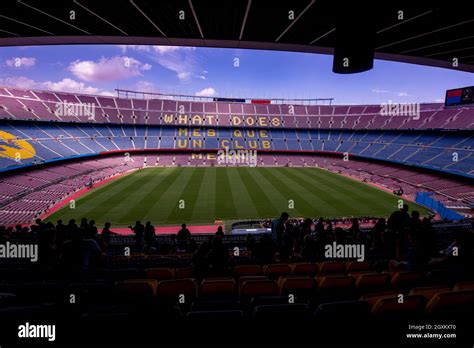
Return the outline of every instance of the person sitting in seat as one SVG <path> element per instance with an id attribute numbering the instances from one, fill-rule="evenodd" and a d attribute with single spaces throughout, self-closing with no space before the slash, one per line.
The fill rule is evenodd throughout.
<path id="1" fill-rule="evenodd" d="M 177 236 L 177 240 L 178 248 L 183 249 L 185 248 L 188 243 L 189 239 L 190 239 L 191 235 L 190 231 L 187 229 L 186 224 L 182 224 L 182 228 L 181 229 L 178 233 Z"/>

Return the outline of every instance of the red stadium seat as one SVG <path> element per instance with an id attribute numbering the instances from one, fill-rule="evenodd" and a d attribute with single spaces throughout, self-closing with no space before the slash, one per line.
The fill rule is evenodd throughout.
<path id="1" fill-rule="evenodd" d="M 145 274 L 147 279 L 165 280 L 174 279 L 175 277 L 175 269 L 173 268 L 150 268 L 152 269 L 147 269 L 145 270 Z"/>
<path id="2" fill-rule="evenodd" d="M 291 273 L 291 269 L 289 265 L 287 264 L 270 264 L 268 265 L 264 265 L 263 270 L 263 274 L 268 277 L 274 279 L 279 277 L 280 276 L 288 275 Z"/>
<path id="3" fill-rule="evenodd" d="M 413 287 L 422 279 L 423 275 L 422 273 L 416 272 L 398 272 L 392 277 L 391 282 L 391 286 L 394 288 L 403 290 L 407 290 Z"/>
<path id="4" fill-rule="evenodd" d="M 167 300 L 170 299 L 175 299 L 175 301 L 178 301 L 180 295 L 184 295 L 187 301 L 196 297 L 197 291 L 197 282 L 193 279 L 179 279 L 177 280 L 165 280 L 158 282 L 157 287 L 157 293 L 159 300 L 163 299 Z"/>
<path id="5" fill-rule="evenodd" d="M 243 276 L 238 278 L 238 286 L 239 290 L 240 288 L 243 283 L 244 282 L 248 280 L 269 280 L 269 278 L 261 275 L 262 276 Z"/>
<path id="6" fill-rule="evenodd" d="M 157 280 L 142 280 L 138 279 L 136 280 L 132 279 L 121 282 L 117 282 L 115 285 L 115 294 L 121 301 L 128 302 L 152 303 L 157 293 Z"/>
<path id="7" fill-rule="evenodd" d="M 398 297 L 384 298 L 380 298 L 374 305 L 372 309 L 372 313 L 377 317 L 404 317 L 411 318 L 414 316 L 418 316 L 422 314 L 425 308 L 426 300 L 423 296 L 413 295 L 403 296 L 403 302 L 400 302 Z"/>
<path id="8" fill-rule="evenodd" d="M 359 294 L 364 294 L 364 293 L 381 291 L 386 290 L 390 279 L 388 274 L 372 273 L 367 274 L 360 274 L 355 284 L 356 287 Z"/>
<path id="9" fill-rule="evenodd" d="M 346 273 L 369 271 L 370 271 L 371 264 L 368 262 L 363 262 L 353 261 L 349 261 L 351 262 L 346 262 Z"/>
<path id="10" fill-rule="evenodd" d="M 314 291 L 316 290 L 317 284 L 315 278 L 301 277 L 281 277 L 278 282 L 279 295 L 286 295 L 291 294 L 301 296 L 309 295 L 313 295 Z"/>
<path id="11" fill-rule="evenodd" d="M 273 296 L 277 294 L 277 285 L 275 281 L 271 280 L 244 280 L 240 287 L 240 293 L 241 297 L 247 298 L 251 298 L 257 296 Z"/>
<path id="12" fill-rule="evenodd" d="M 453 289 L 453 291 L 459 291 L 474 290 L 474 281 L 471 281 L 467 282 L 460 282 L 456 283 Z"/>
<path id="13" fill-rule="evenodd" d="M 317 278 L 316 276 L 317 285 L 319 289 L 326 289 L 328 290 L 338 288 L 347 288 L 353 286 L 354 281 L 352 277 L 346 276 L 318 276 Z"/>
<path id="14" fill-rule="evenodd" d="M 183 268 L 176 268 L 175 273 L 175 275 L 176 279 L 191 278 L 192 276 L 193 268 L 191 267 L 185 267 Z"/>
<path id="15" fill-rule="evenodd" d="M 291 265 L 291 273 L 295 275 L 303 275 L 314 276 L 318 273 L 319 269 L 319 268 L 318 264 L 314 263 L 296 263 Z"/>
<path id="16" fill-rule="evenodd" d="M 247 276 L 258 276 L 262 275 L 262 267 L 258 265 L 239 265 L 235 267 L 234 274 L 236 277 Z"/>
<path id="17" fill-rule="evenodd" d="M 438 293 L 447 292 L 451 290 L 449 287 L 445 286 L 432 286 L 428 287 L 420 287 L 412 288 L 409 293 L 409 295 L 419 295 L 423 296 L 428 300 L 426 301 L 430 301 L 432 297 Z"/>
<path id="18" fill-rule="evenodd" d="M 376 304 L 379 299 L 388 298 L 398 297 L 399 294 L 400 296 L 400 292 L 396 290 L 388 290 L 388 291 L 372 293 L 366 294 L 361 296 L 359 300 L 364 300 L 368 302 L 371 307 L 374 307 L 372 306 Z"/>
<path id="19" fill-rule="evenodd" d="M 319 264 L 319 274 L 323 275 L 332 274 L 344 274 L 345 270 L 345 264 L 344 262 L 334 261 L 326 261 L 328 262 L 323 262 Z"/>
<path id="20" fill-rule="evenodd" d="M 231 278 L 224 279 L 204 279 L 201 284 L 199 290 L 199 297 L 233 297 L 237 294 L 235 280 Z"/>
<path id="21" fill-rule="evenodd" d="M 474 290 L 468 290 L 464 291 L 458 291 L 438 293 L 434 295 L 428 303 L 426 307 L 426 313 L 433 315 L 445 313 L 452 313 L 456 314 L 463 313 L 472 313 L 473 308 L 474 304 Z"/>

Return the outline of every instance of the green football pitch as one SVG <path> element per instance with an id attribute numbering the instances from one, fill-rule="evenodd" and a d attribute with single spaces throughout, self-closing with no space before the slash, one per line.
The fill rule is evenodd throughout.
<path id="1" fill-rule="evenodd" d="M 154 167 L 134 172 L 90 191 L 76 200 L 74 210 L 67 205 L 50 216 L 47 220 L 55 221 L 60 218 L 67 222 L 71 218 L 79 219 L 83 217 L 94 219 L 99 226 L 108 221 L 114 226 L 127 226 L 137 220 L 148 221 L 158 225 L 174 225 L 184 223 L 212 223 L 216 220 L 232 220 L 277 217 L 284 210 L 294 217 L 321 217 L 328 218 L 356 216 L 387 216 L 397 208 L 399 197 L 355 180 L 317 168 L 217 167 L 200 168 L 196 167 L 180 167 L 158 168 Z M 409 202 L 410 210 L 416 209 L 423 215 L 429 213 L 425 208 Z"/>

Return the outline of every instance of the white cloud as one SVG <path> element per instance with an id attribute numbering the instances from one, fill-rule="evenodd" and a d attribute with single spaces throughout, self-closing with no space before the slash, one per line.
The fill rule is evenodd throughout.
<path id="1" fill-rule="evenodd" d="M 83 61 L 77 60 L 71 63 L 68 69 L 73 73 L 73 75 L 82 80 L 90 82 L 97 81 L 109 81 L 125 79 L 142 75 L 141 71 L 146 71 L 150 70 L 152 66 L 149 64 L 145 64 L 131 57 L 121 56 L 114 56 L 116 57 L 106 58 L 103 57 L 96 62 L 92 61 Z"/>
<path id="2" fill-rule="evenodd" d="M 7 59 L 5 62 L 8 67 L 19 68 L 21 68 L 26 67 L 26 68 L 34 66 L 36 63 L 36 58 L 32 57 L 12 57 L 11 59 Z"/>
<path id="3" fill-rule="evenodd" d="M 107 92 L 95 87 L 86 85 L 82 82 L 77 81 L 69 78 L 65 78 L 59 81 L 36 81 L 26 77 L 22 76 L 12 76 L 14 77 L 0 78 L 0 84 L 24 89 L 50 90 L 58 92 L 67 92 L 78 93 L 95 94 Z"/>
<path id="4" fill-rule="evenodd" d="M 211 87 L 207 87 L 209 88 L 205 88 L 200 91 L 199 91 L 194 95 L 199 96 L 203 96 L 208 97 L 215 96 L 217 93 L 215 89 Z"/>
<path id="5" fill-rule="evenodd" d="M 0 83 L 7 86 L 11 86 L 20 88 L 25 89 L 31 89 L 36 87 L 37 83 L 33 80 L 23 76 L 12 76 L 14 77 L 0 78 Z"/>
<path id="6" fill-rule="evenodd" d="M 145 54 L 149 58 L 163 67 L 176 73 L 177 78 L 182 81 L 185 81 L 194 78 L 205 79 L 200 69 L 196 55 L 194 52 L 196 48 L 194 47 L 172 46 L 150 46 L 128 45 L 120 45 L 118 46 L 124 54 L 128 50 L 138 51 Z"/>
<path id="7" fill-rule="evenodd" d="M 54 91 L 57 91 L 77 93 L 97 94 L 100 90 L 98 88 L 87 86 L 82 82 L 78 82 L 69 78 L 65 78 L 62 80 L 57 82 L 47 81 L 41 83 L 41 86 L 46 89 Z"/>
<path id="8" fill-rule="evenodd" d="M 446 101 L 444 99 L 440 98 L 436 99 L 433 101 L 436 103 L 443 103 Z"/>
<path id="9" fill-rule="evenodd" d="M 406 92 L 398 92 L 397 96 L 398 95 L 400 97 L 405 97 L 410 95 Z"/>
<path id="10" fill-rule="evenodd" d="M 371 90 L 371 91 L 375 93 L 390 93 L 390 91 L 376 88 Z"/>
<path id="11" fill-rule="evenodd" d="M 132 90 L 140 92 L 153 92 L 157 90 L 157 89 L 154 83 L 149 81 L 141 80 L 133 84 L 131 87 Z"/>
<path id="12" fill-rule="evenodd" d="M 111 91 L 103 91 L 98 94 L 102 96 L 112 97 L 116 97 L 117 95 L 117 94 Z"/>

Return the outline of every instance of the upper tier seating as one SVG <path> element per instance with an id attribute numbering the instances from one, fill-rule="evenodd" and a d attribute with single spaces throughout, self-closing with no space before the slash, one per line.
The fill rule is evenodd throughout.
<path id="1" fill-rule="evenodd" d="M 444 109 L 443 104 L 420 104 L 419 116 L 388 116 L 381 113 L 381 105 L 355 105 L 315 106 L 276 104 L 263 105 L 217 102 L 199 102 L 147 99 L 130 99 L 78 94 L 24 90 L 16 88 L 5 87 L 0 89 L 0 118 L 10 119 L 78 122 L 87 122 L 90 115 L 86 110 L 77 108 L 74 112 L 62 113 L 58 111 L 58 105 L 63 103 L 93 106 L 94 123 L 120 124 L 191 125 L 261 127 L 332 129 L 398 129 L 474 129 L 474 109 L 464 108 Z"/>

